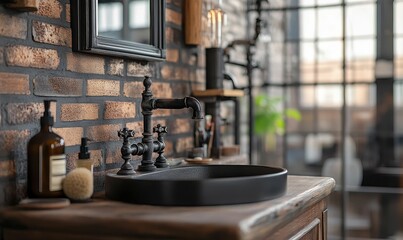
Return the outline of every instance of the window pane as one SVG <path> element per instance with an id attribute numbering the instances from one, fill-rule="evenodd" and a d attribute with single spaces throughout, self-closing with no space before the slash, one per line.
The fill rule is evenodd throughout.
<path id="1" fill-rule="evenodd" d="M 143 0 L 137 0 L 129 3 L 129 8 L 130 12 L 129 19 L 129 26 L 132 28 L 145 28 L 150 27 L 150 10 L 149 1 Z"/>
<path id="2" fill-rule="evenodd" d="M 317 0 L 317 4 L 320 5 L 327 5 L 336 4 L 340 4 L 341 2 L 341 0 Z"/>
<path id="3" fill-rule="evenodd" d="M 315 33 L 316 19 L 315 10 L 313 9 L 304 9 L 300 11 L 300 38 L 303 39 L 314 39 L 315 37 Z"/>
<path id="4" fill-rule="evenodd" d="M 346 47 L 347 51 L 346 53 L 346 57 L 348 61 L 353 61 L 363 59 L 367 60 L 372 59 L 370 60 L 375 59 L 375 52 L 376 48 L 374 39 L 359 39 L 355 40 L 350 40 L 346 41 Z"/>
<path id="5" fill-rule="evenodd" d="M 316 105 L 315 100 L 315 87 L 313 86 L 301 86 L 301 94 L 300 96 L 301 106 L 306 107 L 312 107 Z M 304 119 L 304 117 L 301 118 Z"/>
<path id="6" fill-rule="evenodd" d="M 283 20 L 284 14 L 281 10 L 277 12 L 270 12 L 270 17 L 267 17 L 263 15 L 263 19 L 268 19 L 267 23 L 268 25 L 269 30 L 272 43 L 273 42 L 282 42 L 284 41 L 284 37 Z M 257 16 L 255 16 L 250 18 L 250 23 L 254 23 Z M 251 35 L 254 34 L 254 29 L 250 29 L 249 31 Z"/>
<path id="7" fill-rule="evenodd" d="M 300 0 L 299 3 L 300 6 L 311 6 L 315 5 L 316 0 Z"/>
<path id="8" fill-rule="evenodd" d="M 346 68 L 347 74 L 347 81 L 374 81 L 374 75 L 375 53 L 375 39 L 360 39 L 358 40 L 350 40 L 346 41 L 346 45 L 347 51 L 346 55 L 347 59 L 347 64 Z"/>
<path id="9" fill-rule="evenodd" d="M 353 3 L 351 4 L 358 3 L 373 2 L 375 2 L 375 0 L 374 0 L 346 0 L 344 1 L 348 4 Z"/>
<path id="10" fill-rule="evenodd" d="M 342 9 L 339 7 L 329 7 L 327 8 L 319 8 L 318 11 L 318 37 L 321 38 L 341 38 L 342 32 Z"/>
<path id="11" fill-rule="evenodd" d="M 395 107 L 396 107 L 400 108 L 397 110 L 402 111 L 403 109 L 403 84 L 402 82 L 398 82 L 394 84 L 394 95 Z M 398 121 L 395 122 L 401 122 L 402 129 L 403 131 L 403 118 L 402 118 Z"/>
<path id="12" fill-rule="evenodd" d="M 355 107 L 365 107 L 374 106 L 375 102 L 375 91 L 372 86 L 373 85 L 361 84 L 356 84 L 358 85 L 347 86 L 347 102 L 348 106 Z"/>
<path id="13" fill-rule="evenodd" d="M 269 71 L 269 80 L 272 82 L 284 82 L 283 70 L 284 66 L 283 53 L 283 46 L 285 46 L 281 43 L 271 43 L 269 47 L 270 54 L 269 52 L 270 59 L 268 73 Z"/>
<path id="14" fill-rule="evenodd" d="M 317 125 L 318 132 L 325 133 L 331 133 L 336 134 L 341 131 L 341 107 L 336 104 L 331 106 L 333 107 L 331 108 L 322 108 L 318 109 L 318 127 Z"/>
<path id="15" fill-rule="evenodd" d="M 342 58 L 342 42 L 340 41 L 323 41 L 318 43 L 318 60 L 321 62 L 327 62 L 340 61 Z"/>
<path id="16" fill-rule="evenodd" d="M 318 63 L 317 68 L 317 82 L 321 83 L 326 82 L 342 82 L 342 66 L 341 61 L 333 61 L 329 62 L 322 62 Z"/>
<path id="17" fill-rule="evenodd" d="M 315 54 L 314 43 L 301 42 L 300 45 L 300 60 L 299 64 L 300 70 L 300 78 L 301 82 L 314 82 L 315 80 Z"/>
<path id="18" fill-rule="evenodd" d="M 375 15 L 376 11 L 375 4 L 366 4 L 364 5 L 358 5 L 348 6 L 346 10 L 346 33 L 347 37 L 358 36 L 375 36 L 375 28 L 376 24 L 375 19 Z"/>
<path id="19" fill-rule="evenodd" d="M 358 60 L 356 61 L 348 62 L 346 68 L 346 77 L 348 82 L 363 82 L 361 81 L 369 82 L 373 82 L 375 78 L 374 72 L 375 66 L 375 61 L 373 60 Z"/>
<path id="20" fill-rule="evenodd" d="M 119 35 L 123 27 L 123 18 L 115 17 L 117 16 L 121 16 L 123 12 L 123 6 L 121 3 L 117 2 L 110 2 L 108 3 L 99 3 L 98 6 L 98 19 L 97 17 L 98 23 L 98 33 L 101 35 L 111 37 L 118 38 L 121 36 L 116 36 L 114 35 Z"/>
<path id="21" fill-rule="evenodd" d="M 342 78 L 342 68 L 341 64 L 342 54 L 342 43 L 339 41 L 324 41 L 318 43 L 318 70 L 317 82 L 341 82 Z"/>
<path id="22" fill-rule="evenodd" d="M 317 105 L 320 107 L 341 107 L 342 103 L 342 86 L 338 85 L 326 86 L 317 86 L 316 97 Z"/>
<path id="23" fill-rule="evenodd" d="M 403 1 L 397 1 L 399 2 L 395 2 L 394 9 L 395 7 L 394 22 L 394 31 L 396 35 L 403 35 Z"/>
<path id="24" fill-rule="evenodd" d="M 395 77 L 398 79 L 403 79 L 403 38 L 395 38 Z"/>
<path id="25" fill-rule="evenodd" d="M 288 43 L 287 45 L 286 54 L 285 77 L 285 81 L 290 82 L 296 82 L 298 79 L 298 72 L 299 68 L 298 61 L 299 61 L 298 56 L 298 44 L 292 43 Z"/>

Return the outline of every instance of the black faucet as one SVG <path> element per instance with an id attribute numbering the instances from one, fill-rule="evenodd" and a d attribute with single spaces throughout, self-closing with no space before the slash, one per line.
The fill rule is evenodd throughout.
<path id="1" fill-rule="evenodd" d="M 154 99 L 150 88 L 152 83 L 150 78 L 146 76 L 143 82 L 145 89 L 142 94 L 142 99 L 141 106 L 143 118 L 143 128 L 144 128 L 142 141 L 135 144 L 130 144 L 128 140 L 129 138 L 134 136 L 134 131 L 126 128 L 122 130 L 118 131 L 118 135 L 123 138 L 123 145 L 121 148 L 122 157 L 125 162 L 121 167 L 117 174 L 120 175 L 130 175 L 136 173 L 129 161 L 131 159 L 131 155 L 142 155 L 142 159 L 141 163 L 138 167 L 138 171 L 153 171 L 157 168 L 166 168 L 169 166 L 163 153 L 165 148 L 164 137 L 167 132 L 167 127 L 159 124 L 153 128 L 151 124 L 152 110 L 157 109 L 173 109 L 192 108 L 193 112 L 192 119 L 203 119 L 200 102 L 196 98 L 190 97 L 186 97 L 182 99 Z M 159 155 L 154 163 L 152 160 L 152 153 L 156 151 Z M 157 140 L 153 140 L 153 132 L 158 134 Z"/>

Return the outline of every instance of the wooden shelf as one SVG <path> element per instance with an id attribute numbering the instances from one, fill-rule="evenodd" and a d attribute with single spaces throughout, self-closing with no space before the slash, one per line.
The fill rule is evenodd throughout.
<path id="1" fill-rule="evenodd" d="M 240 97 L 244 96 L 244 92 L 242 90 L 226 89 L 210 89 L 206 90 L 197 90 L 193 91 L 192 95 L 196 97 Z"/>

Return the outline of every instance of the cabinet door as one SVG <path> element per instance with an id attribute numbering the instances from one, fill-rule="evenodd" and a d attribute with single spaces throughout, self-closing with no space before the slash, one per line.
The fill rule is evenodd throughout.
<path id="1" fill-rule="evenodd" d="M 299 214 L 292 216 L 288 216 L 291 218 L 287 221 L 283 221 L 286 223 L 276 230 L 275 229 L 273 235 L 269 236 L 269 239 L 277 239 L 308 240 L 327 240 L 327 225 L 327 201 L 323 200 L 306 209 Z"/>
<path id="2" fill-rule="evenodd" d="M 318 240 L 322 239 L 321 223 L 320 219 L 316 218 L 313 221 L 301 229 L 300 231 L 290 238 L 290 240 Z"/>

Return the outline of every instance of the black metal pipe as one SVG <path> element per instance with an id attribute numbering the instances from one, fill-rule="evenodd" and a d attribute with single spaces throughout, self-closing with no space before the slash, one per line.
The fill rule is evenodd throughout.
<path id="1" fill-rule="evenodd" d="M 203 116 L 200 103 L 196 98 L 192 97 L 186 97 L 182 99 L 153 99 L 150 101 L 151 109 L 176 109 L 191 108 L 193 109 L 193 113 L 192 118 L 195 119 L 203 119 Z"/>

